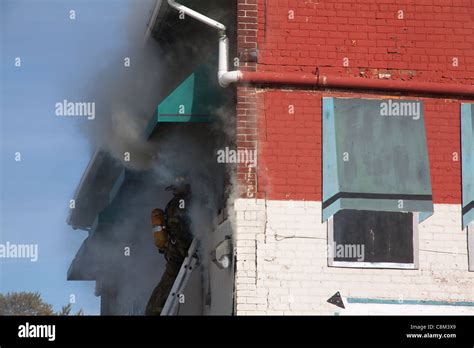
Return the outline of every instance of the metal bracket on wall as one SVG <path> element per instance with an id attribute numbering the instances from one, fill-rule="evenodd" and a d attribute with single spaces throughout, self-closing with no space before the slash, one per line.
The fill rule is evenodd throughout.
<path id="1" fill-rule="evenodd" d="M 239 61 L 242 62 L 251 62 L 258 63 L 258 49 L 244 49 L 239 52 Z"/>
<path id="2" fill-rule="evenodd" d="M 211 253 L 212 261 L 221 269 L 225 269 L 229 268 L 232 262 L 233 249 L 232 242 L 230 236 L 226 236 L 224 241 L 218 244 L 215 249 Z"/>

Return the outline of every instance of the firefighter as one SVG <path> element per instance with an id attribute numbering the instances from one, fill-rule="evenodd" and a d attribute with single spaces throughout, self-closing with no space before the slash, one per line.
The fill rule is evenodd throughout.
<path id="1" fill-rule="evenodd" d="M 167 205 L 164 211 L 160 209 L 154 209 L 151 216 L 153 229 L 153 233 L 155 244 L 159 251 L 164 254 L 166 261 L 166 267 L 160 281 L 152 293 L 145 311 L 145 315 L 160 315 L 169 294 L 183 262 L 187 255 L 188 250 L 192 241 L 192 235 L 190 229 L 189 213 L 191 192 L 190 187 L 185 177 L 177 177 L 174 184 L 165 189 L 173 192 L 173 197 Z"/>

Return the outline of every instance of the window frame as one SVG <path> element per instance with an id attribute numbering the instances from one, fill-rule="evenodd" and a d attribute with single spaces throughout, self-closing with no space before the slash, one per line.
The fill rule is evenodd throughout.
<path id="1" fill-rule="evenodd" d="M 351 268 L 374 269 L 392 269 L 415 270 L 419 270 L 419 232 L 418 228 L 419 222 L 419 213 L 413 211 L 413 255 L 413 263 L 402 263 L 380 262 L 369 262 L 347 261 L 334 261 L 334 255 L 328 253 L 327 257 L 328 263 L 328 267 L 341 268 Z M 327 222 L 327 244 L 331 251 L 334 247 L 334 216 L 331 216 Z M 474 232 L 472 237 L 473 257 L 472 259 L 473 267 L 474 272 Z"/>

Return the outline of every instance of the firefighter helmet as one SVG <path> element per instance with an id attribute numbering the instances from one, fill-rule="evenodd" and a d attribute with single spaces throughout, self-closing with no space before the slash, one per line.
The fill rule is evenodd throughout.
<path id="1" fill-rule="evenodd" d="M 181 176 L 176 176 L 173 184 L 165 188 L 166 191 L 173 191 L 173 193 L 189 193 L 190 189 L 190 187 L 189 180 L 187 176 L 183 176 L 179 175 Z"/>

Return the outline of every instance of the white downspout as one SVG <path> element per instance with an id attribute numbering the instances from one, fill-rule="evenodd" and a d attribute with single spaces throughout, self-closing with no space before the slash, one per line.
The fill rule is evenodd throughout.
<path id="1" fill-rule="evenodd" d="M 218 30 L 220 34 L 219 43 L 218 82 L 222 87 L 226 87 L 233 83 L 238 82 L 243 74 L 239 71 L 228 71 L 229 49 L 228 38 L 226 34 L 226 27 L 222 24 L 187 7 L 178 3 L 174 0 L 168 0 L 168 4 L 175 9 L 197 20 Z"/>

